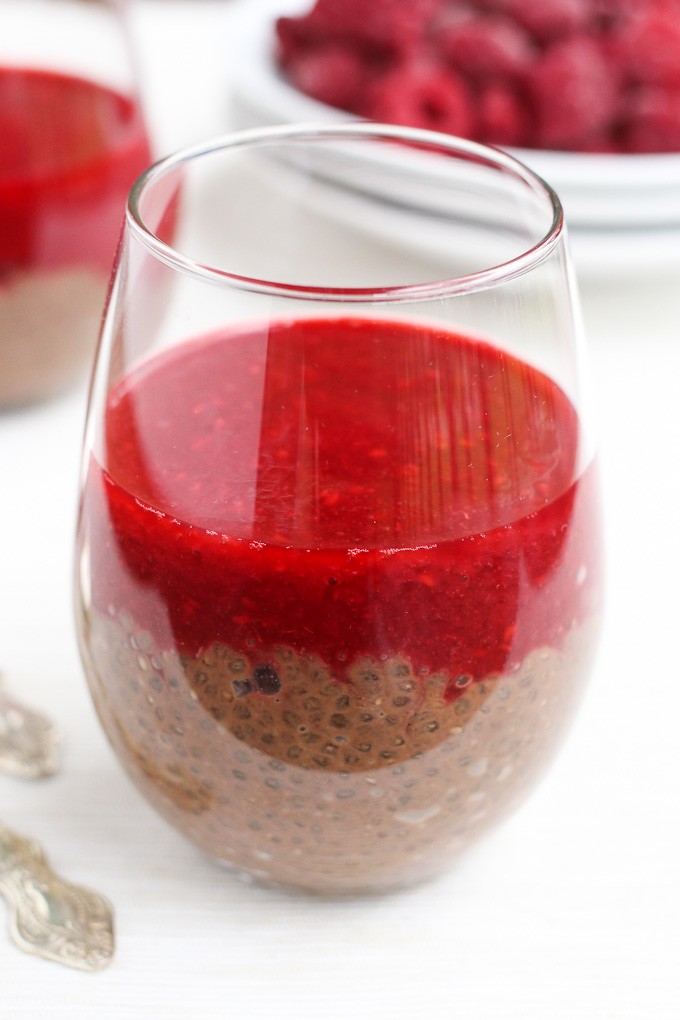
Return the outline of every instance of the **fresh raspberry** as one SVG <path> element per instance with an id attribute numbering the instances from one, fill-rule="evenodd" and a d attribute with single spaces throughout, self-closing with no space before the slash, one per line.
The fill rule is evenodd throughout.
<path id="1" fill-rule="evenodd" d="M 400 51 L 417 48 L 424 35 L 426 24 L 445 0 L 340 0 L 318 0 L 308 16 L 313 27 L 333 39 L 351 39 L 381 47 L 394 48 Z"/>
<path id="2" fill-rule="evenodd" d="M 442 131 L 461 136 L 471 137 L 474 129 L 473 102 L 469 89 L 463 78 L 451 70 L 429 62 L 421 61 L 410 61 L 402 64 L 376 80 L 366 94 L 366 103 L 363 114 L 374 120 Z"/>
<path id="3" fill-rule="evenodd" d="M 298 55 L 289 62 L 288 75 L 291 83 L 303 93 L 323 103 L 351 112 L 357 111 L 366 76 L 365 67 L 358 53 L 341 44 L 328 44 Z"/>
<path id="4" fill-rule="evenodd" d="M 608 132 L 617 115 L 620 99 L 620 82 L 618 74 L 613 74 L 597 42 L 583 36 L 577 36 L 551 46 L 528 74 L 526 82 L 536 115 L 536 146 L 543 148 L 567 149 L 587 145 L 590 138 Z"/>
<path id="5" fill-rule="evenodd" d="M 680 89 L 669 89 L 651 86 L 640 90 L 631 101 L 629 108 L 623 135 L 623 145 L 626 151 L 633 153 L 641 153 L 680 152 Z"/>
<path id="6" fill-rule="evenodd" d="M 680 86 L 680 6 L 658 3 L 648 9 L 635 12 L 612 38 L 612 56 L 634 81 L 652 85 Z"/>
<path id="7" fill-rule="evenodd" d="M 626 19 L 638 8 L 640 0 L 591 0 L 591 4 L 593 27 L 593 32 L 605 35 L 625 23 Z"/>
<path id="8" fill-rule="evenodd" d="M 591 0 L 489 0 L 489 5 L 516 21 L 542 42 L 557 40 L 588 28 L 591 18 Z"/>
<path id="9" fill-rule="evenodd" d="M 476 16 L 471 15 L 443 26 L 436 36 L 440 52 L 457 68 L 474 79 L 483 79 L 514 76 L 525 71 L 533 60 L 535 49 L 527 32 L 519 25 L 500 15 Z"/>
<path id="10" fill-rule="evenodd" d="M 329 105 L 375 119 L 433 128 L 498 144 L 603 152 L 625 147 L 638 152 L 648 145 L 655 151 L 678 150 L 673 105 L 680 90 L 680 0 L 366 0 L 315 0 L 307 15 L 277 19 L 278 63 L 298 89 Z"/>
<path id="11" fill-rule="evenodd" d="M 499 146 L 524 146 L 528 144 L 531 136 L 531 125 L 526 103 L 516 92 L 503 83 L 493 82 L 483 88 L 478 97 L 478 113 L 479 121 L 478 136 L 480 141 Z"/>
<path id="12" fill-rule="evenodd" d="M 279 17 L 275 23 L 276 45 L 276 59 L 280 66 L 286 69 L 303 53 L 309 50 L 318 39 L 312 25 L 310 29 L 308 17 Z"/>

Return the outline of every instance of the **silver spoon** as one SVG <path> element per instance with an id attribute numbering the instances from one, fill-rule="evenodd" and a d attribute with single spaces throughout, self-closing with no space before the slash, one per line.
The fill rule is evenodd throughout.
<path id="1" fill-rule="evenodd" d="M 6 898 L 10 912 L 10 933 L 15 943 L 26 952 L 86 971 L 100 970 L 110 962 L 114 951 L 113 908 L 105 897 L 89 889 L 67 882 L 52 869 L 42 848 L 36 841 L 17 834 L 0 821 L 0 894 Z M 47 717 L 23 705 L 8 694 L 0 679 L 0 771 L 15 777 L 34 779 L 53 775 L 60 766 L 58 731 Z"/>
<path id="2" fill-rule="evenodd" d="M 105 897 L 87 888 L 73 884 L 60 877 L 51 867 L 40 845 L 12 831 L 0 822 L 0 890 L 10 907 L 10 933 L 17 946 L 26 952 L 86 971 L 100 970 L 110 962 L 114 951 L 113 911 L 110 903 Z"/>

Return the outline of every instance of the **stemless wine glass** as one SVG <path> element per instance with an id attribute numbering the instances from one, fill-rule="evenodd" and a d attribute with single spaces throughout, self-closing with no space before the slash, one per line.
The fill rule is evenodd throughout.
<path id="1" fill-rule="evenodd" d="M 117 0 L 0 0 L 0 408 L 43 399 L 76 380 L 94 352 L 106 290 L 125 213 L 126 198 L 133 181 L 150 162 L 148 141 L 137 93 L 135 73 L 122 6 Z"/>
<path id="2" fill-rule="evenodd" d="M 423 131 L 367 124 L 270 128 L 237 134 L 167 158 L 135 183 L 93 379 L 85 445 L 77 556 L 77 627 L 87 678 L 105 731 L 130 776 L 161 814 L 215 859 L 250 877 L 323 893 L 387 890 L 432 876 L 522 800 L 553 757 L 579 700 L 598 632 L 600 585 L 598 495 L 582 387 L 581 336 L 559 202 L 549 187 L 511 157 L 475 144 Z"/>

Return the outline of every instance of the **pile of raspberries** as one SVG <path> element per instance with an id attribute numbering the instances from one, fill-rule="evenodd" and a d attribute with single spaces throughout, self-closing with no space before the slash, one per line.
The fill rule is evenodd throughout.
<path id="1" fill-rule="evenodd" d="M 300 91 L 324 103 L 370 120 L 428 128 L 496 145 L 595 153 L 641 153 L 680 152 L 680 0 L 317 0 L 310 12 L 276 20 L 277 62 L 284 76 Z"/>

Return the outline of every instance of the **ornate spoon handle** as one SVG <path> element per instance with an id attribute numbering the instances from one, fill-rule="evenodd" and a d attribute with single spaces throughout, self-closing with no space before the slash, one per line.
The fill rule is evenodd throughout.
<path id="1" fill-rule="evenodd" d="M 47 717 L 21 704 L 7 693 L 0 677 L 0 771 L 19 778 L 34 779 L 49 776 L 55 773 L 59 766 L 59 740 L 56 728 Z"/>
<path id="2" fill-rule="evenodd" d="M 16 944 L 26 952 L 86 971 L 100 970 L 110 962 L 114 951 L 113 910 L 107 899 L 94 891 L 70 883 L 54 872 L 39 844 L 12 831 L 0 822 L 0 890 L 10 907 L 10 932 Z"/>

